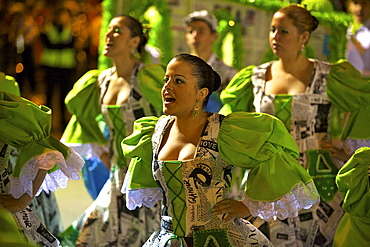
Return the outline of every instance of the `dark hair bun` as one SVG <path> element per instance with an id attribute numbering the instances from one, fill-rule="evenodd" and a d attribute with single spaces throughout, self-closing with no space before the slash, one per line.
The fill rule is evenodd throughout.
<path id="1" fill-rule="evenodd" d="M 221 78 L 219 74 L 215 71 L 213 71 L 214 73 L 214 82 L 213 86 L 212 91 L 213 92 L 218 90 L 221 84 Z"/>
<path id="2" fill-rule="evenodd" d="M 319 21 L 318 20 L 315 16 L 311 15 L 313 19 L 313 23 L 311 32 L 312 32 L 317 29 L 318 25 L 319 25 Z"/>

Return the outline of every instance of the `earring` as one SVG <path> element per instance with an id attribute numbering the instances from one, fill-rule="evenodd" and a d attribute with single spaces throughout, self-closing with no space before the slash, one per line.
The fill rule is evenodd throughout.
<path id="1" fill-rule="evenodd" d="M 199 108 L 200 110 L 199 103 L 200 102 L 196 102 L 193 109 L 192 114 L 193 112 L 193 119 L 195 119 L 199 113 Z"/>
<path id="2" fill-rule="evenodd" d="M 305 48 L 305 45 L 303 43 L 302 46 L 301 51 L 303 52 Z"/>

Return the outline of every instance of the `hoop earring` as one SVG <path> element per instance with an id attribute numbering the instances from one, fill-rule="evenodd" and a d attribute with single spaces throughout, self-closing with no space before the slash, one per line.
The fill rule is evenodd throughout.
<path id="1" fill-rule="evenodd" d="M 193 112 L 193 119 L 194 119 L 198 116 L 200 107 L 199 106 L 199 102 L 196 102 L 193 109 L 192 114 Z"/>

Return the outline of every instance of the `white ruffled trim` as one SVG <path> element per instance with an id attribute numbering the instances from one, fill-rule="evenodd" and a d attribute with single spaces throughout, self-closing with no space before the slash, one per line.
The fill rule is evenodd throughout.
<path id="1" fill-rule="evenodd" d="M 137 207 L 142 207 L 143 205 L 147 207 L 148 208 L 155 206 L 157 202 L 163 198 L 162 192 L 160 188 L 158 187 L 156 188 L 151 188 L 139 189 L 124 191 L 126 192 L 120 191 L 124 194 L 126 194 L 126 206 L 129 210 L 133 210 Z"/>
<path id="2" fill-rule="evenodd" d="M 126 206 L 129 210 L 133 210 L 137 207 L 142 207 L 143 205 L 149 208 L 155 206 L 158 201 L 163 199 L 163 197 L 162 190 L 158 187 L 154 188 L 132 189 L 128 189 L 128 177 L 129 179 L 131 173 L 127 172 L 125 177 L 121 191 L 122 194 L 126 194 Z"/>
<path id="3" fill-rule="evenodd" d="M 66 188 L 69 179 L 76 180 L 80 179 L 80 172 L 85 161 L 73 150 L 69 148 L 68 153 L 68 157 L 67 161 L 59 151 L 49 151 L 39 156 L 37 156 L 28 161 L 23 167 L 18 177 L 9 176 L 10 182 L 10 187 L 9 192 L 13 197 L 17 199 L 26 193 L 31 197 L 33 197 L 33 182 L 39 169 L 48 170 L 52 169 L 56 165 L 60 168 L 51 173 L 47 173 L 43 182 L 35 196 L 39 195 L 43 189 L 48 193 L 51 191 L 55 191 L 59 188 Z"/>
<path id="4" fill-rule="evenodd" d="M 109 151 L 109 143 L 108 143 L 103 146 L 102 146 L 97 143 L 88 143 L 84 144 L 78 143 L 68 143 L 61 139 L 61 142 L 68 147 L 72 148 L 75 151 L 83 158 L 87 160 L 92 158 L 93 157 L 100 157 L 103 152 L 108 153 Z"/>
<path id="5" fill-rule="evenodd" d="M 290 217 L 294 217 L 298 216 L 298 211 L 302 209 L 308 209 L 312 206 L 319 201 L 319 195 L 312 179 L 307 185 L 302 182 L 298 183 L 291 191 L 282 197 L 278 200 L 273 202 L 266 202 L 254 201 L 246 197 L 242 201 L 248 208 L 253 216 L 259 217 L 267 221 L 278 218 L 282 220 Z"/>

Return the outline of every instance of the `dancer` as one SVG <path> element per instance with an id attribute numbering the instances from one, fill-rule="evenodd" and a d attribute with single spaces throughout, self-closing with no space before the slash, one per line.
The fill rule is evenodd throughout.
<path id="1" fill-rule="evenodd" d="M 82 158 L 71 149 L 67 147 L 50 135 L 51 127 L 51 110 L 45 106 L 37 106 L 32 102 L 14 94 L 20 91 L 13 79 L 6 82 L 1 80 L 0 87 L 0 169 L 1 173 L 0 186 L 0 206 L 12 212 L 20 231 L 27 238 L 29 243 L 36 243 L 41 246 L 47 246 L 49 247 L 60 246 L 58 238 L 50 232 L 29 205 L 33 199 L 43 191 L 49 193 L 59 188 L 66 188 L 69 179 L 77 180 L 83 164 Z M 10 152 L 18 152 L 19 154 L 15 161 L 11 161 L 14 157 Z"/>
<path id="2" fill-rule="evenodd" d="M 296 159 L 298 152 L 296 145 L 280 120 L 267 114 L 239 112 L 226 117 L 217 113 L 211 113 L 203 110 L 211 94 L 219 88 L 221 80 L 217 72 L 199 57 L 188 54 L 178 54 L 168 64 L 165 79 L 165 84 L 162 90 L 163 110 L 166 115 L 159 117 L 148 117 L 137 120 L 132 135 L 124 139 L 122 145 L 125 156 L 132 159 L 122 190 L 126 195 L 128 208 L 132 210 L 143 205 L 151 208 L 158 200 L 162 200 L 162 218 L 161 229 L 153 233 L 144 246 L 207 246 L 211 242 L 216 246 L 272 246 L 268 239 L 251 224 L 243 219 L 251 214 L 268 220 L 277 217 L 283 219 L 296 215 L 301 208 L 309 208 L 318 201 L 318 195 L 313 181 Z M 241 167 L 250 171 L 243 200 L 229 198 L 234 166 Z"/>
<path id="3" fill-rule="evenodd" d="M 144 50 L 147 39 L 144 35 L 141 23 L 130 16 L 117 16 L 111 20 L 107 32 L 103 54 L 113 60 L 114 66 L 103 71 L 94 70 L 88 72 L 76 83 L 66 99 L 68 109 L 72 112 L 72 117 L 62 137 L 63 142 L 72 147 L 86 159 L 94 157 L 103 161 L 110 173 L 109 178 L 93 203 L 62 235 L 64 245 L 91 246 L 101 246 L 113 243 L 118 246 L 141 246 L 150 234 L 151 230 L 159 225 L 159 217 L 156 209 L 139 209 L 132 211 L 126 210 L 124 198 L 120 191 L 128 166 L 127 160 L 123 157 L 120 144 L 123 138 L 132 132 L 134 120 L 149 115 L 158 115 L 161 111 L 161 97 L 160 92 L 163 82 L 164 68 L 160 65 L 146 65 L 137 59 Z M 109 141 L 104 133 L 107 128 Z"/>
<path id="4" fill-rule="evenodd" d="M 271 22 L 270 45 L 274 53 L 280 59 L 257 66 L 249 66 L 240 71 L 221 94 L 221 98 L 225 105 L 219 112 L 223 114 L 239 111 L 252 111 L 268 113 L 277 117 L 283 121 L 299 147 L 300 155 L 299 160 L 313 178 L 321 197 L 321 201 L 317 209 L 302 210 L 298 217 L 282 221 L 277 220 L 270 222 L 268 234 L 274 246 L 311 246 L 315 245 L 326 246 L 331 245 L 337 225 L 344 213 L 341 207 L 342 199 L 336 188 L 335 179 L 338 170 L 358 147 L 369 145 L 370 134 L 366 125 L 370 120 L 367 106 L 369 101 L 370 85 L 350 63 L 343 61 L 333 64 L 318 60 L 306 58 L 302 53 L 311 35 L 318 25 L 317 19 L 304 8 L 297 5 L 290 5 L 279 10 L 274 14 Z"/>

